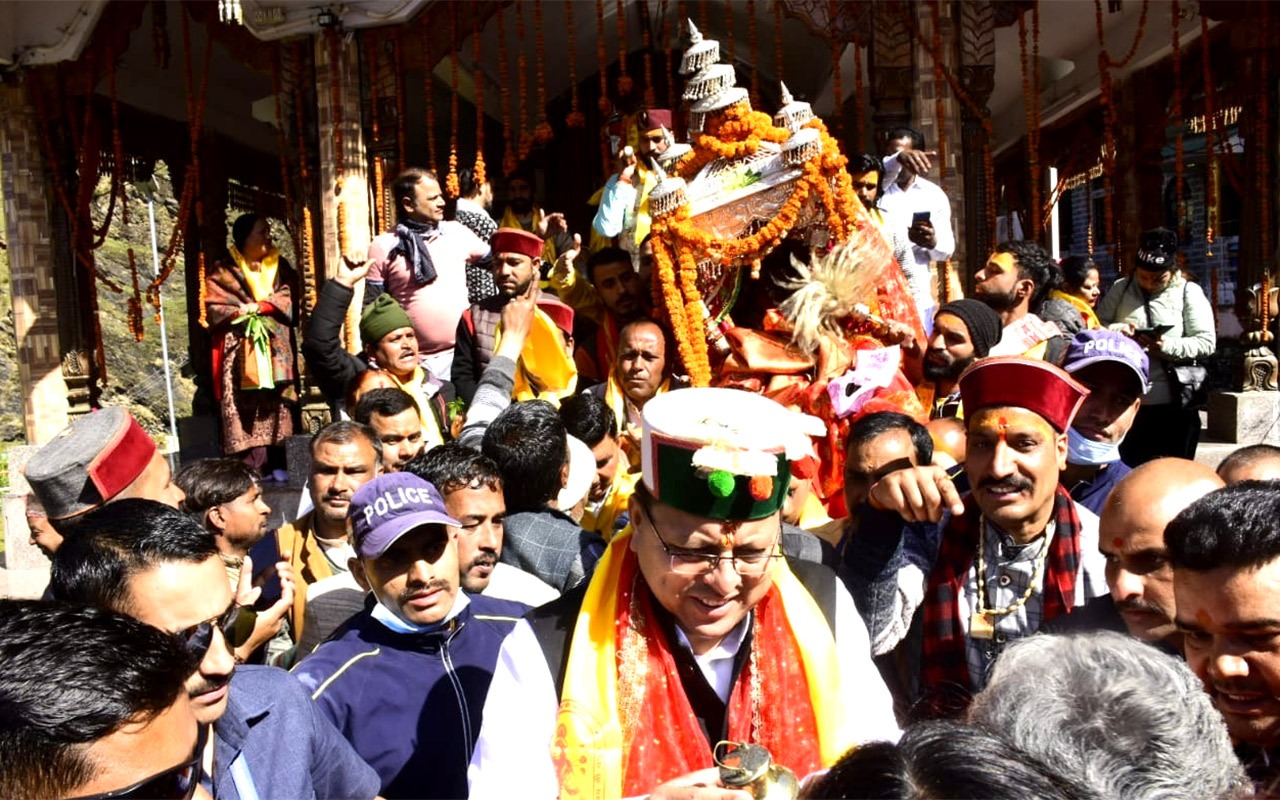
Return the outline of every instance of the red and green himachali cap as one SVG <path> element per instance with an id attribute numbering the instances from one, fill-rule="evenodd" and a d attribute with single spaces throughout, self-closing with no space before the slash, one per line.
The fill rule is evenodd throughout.
<path id="1" fill-rule="evenodd" d="M 785 501 L 791 474 L 791 462 L 814 456 L 811 436 L 825 436 L 825 426 L 818 418 L 792 411 L 767 398 L 741 390 L 713 388 L 680 389 L 654 397 L 643 407 L 642 466 L 644 484 L 659 502 L 685 512 L 710 519 L 751 521 L 768 517 L 779 510 Z"/>

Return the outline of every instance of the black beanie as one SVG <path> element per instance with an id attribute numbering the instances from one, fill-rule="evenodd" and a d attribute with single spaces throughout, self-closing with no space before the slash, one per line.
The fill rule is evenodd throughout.
<path id="1" fill-rule="evenodd" d="M 1003 330 L 1003 324 L 999 315 L 985 303 L 975 299 L 966 298 L 947 303 L 939 307 L 935 315 L 947 313 L 957 317 L 965 323 L 969 331 L 970 338 L 973 344 L 975 358 L 986 358 L 991 350 L 1000 340 Z"/>

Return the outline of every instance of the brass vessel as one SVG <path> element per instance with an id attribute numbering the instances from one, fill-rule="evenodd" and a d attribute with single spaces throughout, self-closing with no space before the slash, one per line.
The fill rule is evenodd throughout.
<path id="1" fill-rule="evenodd" d="M 728 788 L 746 790 L 756 800 L 795 800 L 799 792 L 799 782 L 794 772 L 785 766 L 774 764 L 770 753 L 765 747 L 755 744 L 720 741 L 715 747 L 713 756 L 720 773 L 721 782 Z"/>

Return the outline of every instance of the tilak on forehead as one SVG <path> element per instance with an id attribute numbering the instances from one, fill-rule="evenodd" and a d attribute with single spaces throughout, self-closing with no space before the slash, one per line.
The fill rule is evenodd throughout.
<path id="1" fill-rule="evenodd" d="M 1065 432 L 1090 391 L 1061 369 L 1043 361 L 1019 357 L 995 357 L 980 360 L 964 372 L 959 379 L 960 394 L 966 415 L 971 419 L 983 408 L 1021 408 L 1039 416 L 1060 434 Z M 1002 438 L 1010 425 L 1008 415 L 998 413 L 989 423 Z"/>

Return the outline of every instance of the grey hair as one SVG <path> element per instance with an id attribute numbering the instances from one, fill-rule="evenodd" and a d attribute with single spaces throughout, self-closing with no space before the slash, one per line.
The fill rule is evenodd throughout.
<path id="1" fill-rule="evenodd" d="M 1226 727 L 1198 679 L 1185 663 L 1129 636 L 1101 630 L 1081 635 L 1035 635 L 1012 645 L 996 663 L 986 688 L 976 696 L 969 712 L 969 722 L 997 732 L 1068 777 L 1084 783 L 1104 797 L 1126 800 L 1222 800 L 1252 796 L 1251 784 L 1232 748 Z"/>

